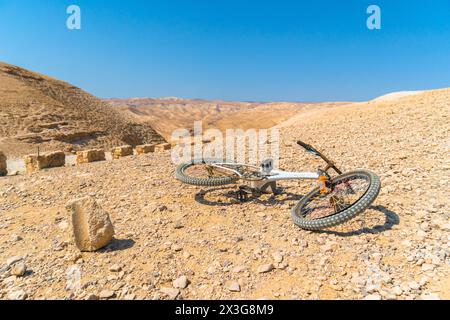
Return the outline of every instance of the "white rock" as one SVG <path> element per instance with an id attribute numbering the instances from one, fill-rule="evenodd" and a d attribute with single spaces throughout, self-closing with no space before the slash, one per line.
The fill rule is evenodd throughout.
<path id="1" fill-rule="evenodd" d="M 425 272 L 429 271 L 433 271 L 435 268 L 436 267 L 432 264 L 428 264 L 424 263 L 421 267 L 423 272 L 424 270 Z"/>
<path id="2" fill-rule="evenodd" d="M 11 274 L 19 277 L 23 276 L 26 272 L 27 268 L 26 265 L 23 261 L 19 261 L 12 266 L 11 270 Z"/>
<path id="3" fill-rule="evenodd" d="M 66 221 L 63 221 L 59 223 L 58 226 L 62 231 L 64 231 L 68 229 L 69 225 L 70 224 Z"/>
<path id="4" fill-rule="evenodd" d="M 425 222 L 424 222 L 420 224 L 420 228 L 424 231 L 428 231 L 430 228 L 429 223 Z"/>
<path id="5" fill-rule="evenodd" d="M 102 290 L 99 295 L 99 298 L 102 299 L 109 299 L 115 297 L 115 292 L 111 290 Z"/>
<path id="6" fill-rule="evenodd" d="M 392 290 L 392 291 L 395 295 L 400 296 L 403 292 L 403 291 L 399 286 L 395 286 Z"/>
<path id="7" fill-rule="evenodd" d="M 404 246 L 409 247 L 411 246 L 411 241 L 407 240 L 404 240 L 400 243 Z"/>
<path id="8" fill-rule="evenodd" d="M 119 272 L 123 269 L 122 268 L 121 266 L 117 264 L 112 264 L 114 265 L 111 265 L 109 270 L 113 272 Z"/>
<path id="9" fill-rule="evenodd" d="M 408 283 L 408 287 L 413 290 L 419 290 L 421 287 L 422 286 L 418 283 L 414 281 L 412 281 Z"/>
<path id="10" fill-rule="evenodd" d="M 367 294 L 368 293 L 372 293 L 377 292 L 380 288 L 380 286 L 375 284 L 373 284 L 366 287 Z"/>
<path id="11" fill-rule="evenodd" d="M 427 232 L 424 231 L 420 229 L 417 231 L 417 235 L 419 239 L 425 239 L 427 236 Z"/>
<path id="12" fill-rule="evenodd" d="M 182 276 L 173 281 L 173 287 L 179 289 L 184 289 L 188 286 L 189 282 L 188 278 L 186 276 Z"/>
<path id="13" fill-rule="evenodd" d="M 284 262 L 277 264 L 276 267 L 278 269 L 284 270 L 285 269 L 288 267 L 288 264 Z"/>
<path id="14" fill-rule="evenodd" d="M 182 251 L 183 248 L 179 245 L 177 244 L 173 244 L 171 247 L 171 249 L 177 252 L 180 251 Z"/>
<path id="15" fill-rule="evenodd" d="M 8 267 L 9 267 L 17 262 L 24 260 L 22 256 L 14 256 L 12 257 L 8 259 L 7 259 L 6 263 Z"/>
<path id="16" fill-rule="evenodd" d="M 232 281 L 234 282 L 229 283 L 228 286 L 228 290 L 232 292 L 240 292 L 241 290 L 241 288 L 238 282 Z"/>
<path id="17" fill-rule="evenodd" d="M 239 273 L 244 271 L 248 269 L 246 266 L 240 265 L 239 266 L 235 266 L 232 270 L 233 273 Z"/>
<path id="18" fill-rule="evenodd" d="M 274 260 L 275 263 L 281 263 L 283 260 L 283 256 L 280 252 L 276 252 L 272 254 L 272 256 Z"/>
<path id="19" fill-rule="evenodd" d="M 260 273 L 266 273 L 271 271 L 275 269 L 274 268 L 273 264 L 264 264 L 266 265 L 262 265 L 258 267 L 257 272 Z"/>
<path id="20" fill-rule="evenodd" d="M 11 291 L 8 295 L 8 299 L 11 300 L 23 300 L 27 299 L 28 295 L 25 291 L 20 289 L 21 290 L 17 290 Z"/>
<path id="21" fill-rule="evenodd" d="M 180 293 L 181 292 L 177 289 L 171 288 L 162 288 L 161 287 L 160 292 L 166 295 L 169 299 L 174 300 L 177 298 Z"/>
<path id="22" fill-rule="evenodd" d="M 16 242 L 23 240 L 24 239 L 20 236 L 16 234 L 13 234 L 11 237 L 11 241 Z"/>

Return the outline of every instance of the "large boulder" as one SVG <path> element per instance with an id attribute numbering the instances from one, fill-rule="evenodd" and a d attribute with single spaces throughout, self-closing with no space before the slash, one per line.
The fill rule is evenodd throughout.
<path id="1" fill-rule="evenodd" d="M 71 213 L 71 217 L 75 244 L 82 251 L 95 251 L 107 245 L 112 239 L 114 235 L 114 229 L 108 213 L 91 197 L 85 197 L 83 198 L 73 200 L 67 203 L 66 208 Z"/>
<path id="2" fill-rule="evenodd" d="M 113 148 L 111 151 L 113 159 L 118 159 L 122 157 L 133 155 L 133 150 L 132 146 L 126 145 L 122 146 L 121 146 Z"/>
<path id="3" fill-rule="evenodd" d="M 24 160 L 26 167 L 27 172 L 30 173 L 38 171 L 46 168 L 63 167 L 65 164 L 65 153 L 61 151 L 53 152 L 44 153 L 39 155 L 35 154 L 24 156 Z"/>
<path id="4" fill-rule="evenodd" d="M 0 176 L 6 176 L 7 174 L 7 166 L 6 157 L 3 152 L 0 151 Z"/>
<path id="5" fill-rule="evenodd" d="M 99 161 L 105 161 L 106 157 L 105 158 L 105 153 L 103 150 L 99 149 L 91 149 L 93 150 L 89 150 L 81 151 L 77 152 L 77 164 L 81 164 L 94 162 Z"/>

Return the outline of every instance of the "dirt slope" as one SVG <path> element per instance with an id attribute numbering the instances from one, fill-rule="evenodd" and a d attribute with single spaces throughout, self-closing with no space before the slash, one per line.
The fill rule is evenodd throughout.
<path id="1" fill-rule="evenodd" d="M 396 100 L 404 97 L 419 94 L 424 92 L 422 91 L 400 91 L 391 93 L 378 97 L 372 101 L 374 102 L 384 102 Z"/>
<path id="2" fill-rule="evenodd" d="M 137 121 L 150 124 L 157 131 L 167 140 L 171 140 L 171 135 L 174 130 L 180 128 L 193 129 L 194 121 L 202 121 L 204 130 L 211 128 L 220 129 L 223 133 L 227 129 L 263 129 L 272 127 L 298 114 L 302 114 L 307 111 L 312 110 L 319 110 L 334 106 L 342 105 L 344 103 L 301 103 L 279 102 L 268 103 L 246 102 L 234 102 L 218 101 L 196 100 L 173 98 L 154 99 L 150 98 L 135 98 L 131 99 L 106 99 L 109 104 L 134 116 Z"/>
<path id="3" fill-rule="evenodd" d="M 236 204 L 230 194 L 236 187 L 204 189 L 183 185 L 174 179 L 174 168 L 169 153 L 135 156 L 119 160 L 40 172 L 34 175 L 0 177 L 0 300 L 14 293 L 26 293 L 29 299 L 58 298 L 85 299 L 99 296 L 122 299 L 228 299 L 251 298 L 288 299 L 450 299 L 450 285 L 450 174 L 450 107 L 450 89 L 428 92 L 387 102 L 373 102 L 330 109 L 296 118 L 281 126 L 281 167 L 292 170 L 314 170 L 322 163 L 312 158 L 293 143 L 300 138 L 323 150 L 345 171 L 361 167 L 370 169 L 380 175 L 382 182 L 381 194 L 369 211 L 347 224 L 324 232 L 307 232 L 296 227 L 290 219 L 290 209 L 313 185 L 309 182 L 282 183 L 285 192 L 277 197 L 263 196 L 242 204 Z M 94 196 L 111 214 L 116 230 L 116 240 L 105 249 L 96 253 L 78 253 L 70 238 L 70 222 L 64 207 L 69 199 L 85 195 Z M 29 271 L 23 278 L 10 275 L 5 267 L 7 259 L 18 255 L 24 257 Z M 81 286 L 77 291 L 67 287 L 67 272 L 75 267 L 81 272 Z M 183 275 L 187 277 L 190 283 L 185 289 L 174 289 L 172 281 Z M 266 273 L 258 273 L 260 266 L 272 263 L 275 269 Z"/>
<path id="4" fill-rule="evenodd" d="M 77 148 L 93 146 L 109 146 L 126 143 L 133 144 L 155 141 L 159 142 L 163 140 L 150 126 L 137 123 L 132 119 L 114 110 L 100 100 L 76 87 L 64 82 L 14 66 L 0 62 L 0 149 L 10 154 L 18 154 L 36 149 L 38 144 L 43 149 L 53 149 L 63 147 L 70 147 Z"/>

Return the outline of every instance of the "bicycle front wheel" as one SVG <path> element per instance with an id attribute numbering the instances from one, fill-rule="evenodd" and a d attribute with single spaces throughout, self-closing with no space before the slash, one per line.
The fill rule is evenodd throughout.
<path id="1" fill-rule="evenodd" d="M 379 177 L 375 174 L 366 170 L 359 170 L 344 174 L 332 179 L 333 192 L 325 195 L 321 194 L 319 188 L 313 190 L 303 198 L 292 210 L 292 216 L 294 223 L 304 229 L 311 230 L 319 230 L 329 228 L 343 223 L 350 220 L 367 209 L 371 205 L 378 195 L 381 187 L 381 183 Z"/>
<path id="2" fill-rule="evenodd" d="M 215 163 L 230 163 L 230 161 L 219 159 L 202 159 L 200 160 L 194 160 L 188 163 L 182 164 L 176 169 L 176 178 L 185 183 L 198 186 L 220 186 L 235 183 L 239 178 L 236 174 L 225 169 L 216 167 L 211 165 Z"/>

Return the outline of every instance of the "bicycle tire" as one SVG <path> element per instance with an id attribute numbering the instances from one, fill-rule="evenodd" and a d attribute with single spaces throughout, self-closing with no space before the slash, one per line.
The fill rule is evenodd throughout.
<path id="1" fill-rule="evenodd" d="M 320 192 L 319 188 L 314 189 L 297 203 L 292 209 L 292 218 L 295 224 L 303 229 L 315 231 L 333 227 L 349 221 L 367 209 L 372 204 L 379 194 L 381 187 L 381 182 L 379 177 L 375 174 L 367 170 L 357 170 L 355 171 L 349 172 L 332 179 L 332 184 L 336 184 L 342 180 L 354 176 L 365 176 L 369 181 L 369 186 L 365 193 L 355 202 L 345 209 L 333 215 L 318 219 L 313 220 L 304 218 L 301 214 L 303 207 L 308 204 L 310 200 L 317 196 Z"/>
<path id="2" fill-rule="evenodd" d="M 225 162 L 232 163 L 228 160 L 218 159 L 200 159 L 198 160 L 194 160 L 190 162 L 182 164 L 177 167 L 176 174 L 176 178 L 184 183 L 192 185 L 201 186 L 207 186 L 212 187 L 217 186 L 221 186 L 235 183 L 239 178 L 238 176 L 231 174 L 228 176 L 209 178 L 201 178 L 193 177 L 185 173 L 186 169 L 195 165 L 212 163 Z"/>

